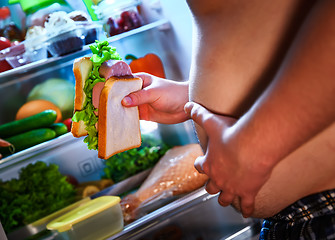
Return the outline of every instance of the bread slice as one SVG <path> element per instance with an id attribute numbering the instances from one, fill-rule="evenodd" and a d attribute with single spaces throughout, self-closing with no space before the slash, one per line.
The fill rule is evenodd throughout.
<path id="1" fill-rule="evenodd" d="M 93 66 L 93 64 L 89 57 L 84 57 L 75 60 L 73 66 L 73 70 L 75 78 L 75 94 L 74 107 L 74 111 L 78 111 L 82 110 L 86 95 L 83 90 L 85 83 L 89 76 L 89 74 L 92 70 Z M 78 121 L 80 122 L 73 122 L 72 125 L 71 131 L 74 137 L 79 137 L 84 136 L 88 134 L 86 130 L 85 131 L 86 126 L 84 122 L 82 121 Z"/>
<path id="2" fill-rule="evenodd" d="M 142 79 L 138 78 L 119 78 L 113 77 L 107 80 L 100 96 L 99 107 L 98 132 L 99 130 L 98 139 L 98 157 L 101 158 L 106 159 L 118 153 L 134 148 L 141 146 L 141 139 L 139 115 L 138 107 L 127 108 L 122 106 L 121 101 L 124 97 L 130 93 L 142 89 Z"/>

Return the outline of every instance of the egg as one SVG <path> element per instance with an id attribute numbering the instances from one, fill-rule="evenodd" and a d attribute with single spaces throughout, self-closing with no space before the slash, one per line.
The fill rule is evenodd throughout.
<path id="1" fill-rule="evenodd" d="M 38 100 L 32 100 L 27 102 L 19 108 L 19 109 L 16 115 L 16 120 L 17 120 L 31 116 L 41 112 L 45 110 L 52 110 L 56 111 L 57 115 L 56 121 L 54 122 L 58 122 L 62 121 L 62 114 L 60 110 L 56 105 L 49 101 L 40 99 Z"/>

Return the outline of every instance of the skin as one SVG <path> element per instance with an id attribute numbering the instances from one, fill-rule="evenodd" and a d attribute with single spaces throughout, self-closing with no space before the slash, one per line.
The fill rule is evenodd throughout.
<path id="1" fill-rule="evenodd" d="M 177 82 L 170 80 L 160 78 L 144 73 L 139 73 L 134 75 L 142 78 L 143 82 L 143 88 L 141 91 L 135 92 L 127 96 L 122 100 L 122 104 L 127 107 L 138 106 L 139 109 L 140 119 L 144 120 L 157 122 L 167 124 L 180 123 L 190 118 L 184 111 L 184 106 L 188 101 L 188 92 L 189 86 L 187 82 Z"/>
<path id="2" fill-rule="evenodd" d="M 220 192 L 219 203 L 224 206 L 232 204 L 241 211 L 245 217 L 252 216 L 265 218 L 273 215 L 302 197 L 321 191 L 335 188 L 333 173 L 335 169 L 334 152 L 335 148 L 333 144 L 335 111 L 332 104 L 335 100 L 335 67 L 335 58 L 332 56 L 335 50 L 335 42 L 333 38 L 335 31 L 335 2 L 330 0 L 326 1 L 279 0 L 271 1 L 228 1 L 213 0 L 205 4 L 199 0 L 189 0 L 188 3 L 194 16 L 195 30 L 193 57 L 189 85 L 189 92 L 185 90 L 185 85 L 172 84 L 167 86 L 165 80 L 151 77 L 157 85 L 149 89 L 153 92 L 157 88 L 158 94 L 142 94 L 143 90 L 129 95 L 128 103 L 122 102 L 126 106 L 144 105 L 157 107 L 176 117 L 176 121 L 191 117 L 197 124 L 197 133 L 205 153 L 204 157 L 198 158 L 195 163 L 195 168 L 211 177 L 206 187 L 207 191 L 212 194 Z M 182 106 L 186 103 L 185 98 L 180 97 L 180 93 L 188 94 L 192 102 L 185 105 L 186 116 L 181 113 Z M 153 113 L 147 110 L 145 119 L 160 122 Z M 164 92 L 159 86 L 166 86 Z"/>

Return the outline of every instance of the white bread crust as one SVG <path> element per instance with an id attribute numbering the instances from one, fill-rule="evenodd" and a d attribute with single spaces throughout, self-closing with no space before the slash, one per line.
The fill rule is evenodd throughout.
<path id="1" fill-rule="evenodd" d="M 83 90 L 86 81 L 93 67 L 93 65 L 92 61 L 90 61 L 89 57 L 82 57 L 84 58 L 79 58 L 75 60 L 73 66 L 73 70 L 75 78 L 75 91 L 74 108 L 74 112 L 82 110 L 83 106 L 86 96 Z M 85 136 L 88 134 L 86 130 L 85 131 L 86 125 L 83 121 L 78 121 L 80 122 L 74 122 L 72 123 L 71 132 L 72 133 L 74 137 L 80 137 Z"/>
<path id="2" fill-rule="evenodd" d="M 100 95 L 99 110 L 99 119 L 98 123 L 99 127 L 98 144 L 98 154 L 99 158 L 107 159 L 115 154 L 134 148 L 141 146 L 141 137 L 139 115 L 138 107 L 127 108 L 121 105 L 121 100 L 130 93 L 142 89 L 142 79 L 138 78 L 111 78 L 106 81 L 106 83 Z"/>

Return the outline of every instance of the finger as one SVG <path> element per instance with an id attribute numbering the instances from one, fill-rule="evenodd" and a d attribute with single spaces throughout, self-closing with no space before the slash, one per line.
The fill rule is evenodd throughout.
<path id="1" fill-rule="evenodd" d="M 2 139 L 0 139 L 0 147 L 8 147 L 12 144 Z"/>
<path id="2" fill-rule="evenodd" d="M 193 121 L 203 128 L 206 132 L 208 134 L 210 133 L 212 128 L 216 126 L 215 125 L 211 120 L 213 120 L 215 115 L 199 104 L 198 104 L 194 102 L 189 102 L 185 104 L 184 109 L 187 115 L 188 114 Z"/>
<path id="3" fill-rule="evenodd" d="M 220 190 L 215 184 L 212 180 L 209 179 L 206 184 L 205 189 L 209 194 L 215 194 L 220 192 Z"/>
<path id="4" fill-rule="evenodd" d="M 254 197 L 244 197 L 242 198 L 241 199 L 241 209 L 243 216 L 243 217 L 247 218 L 251 216 L 254 210 Z"/>
<path id="5" fill-rule="evenodd" d="M 148 86 L 152 83 L 153 79 L 152 78 L 153 76 L 147 73 L 146 73 L 140 72 L 142 73 L 137 73 L 133 74 L 137 77 L 139 77 L 143 80 L 143 84 L 142 88 L 144 88 Z"/>
<path id="6" fill-rule="evenodd" d="M 205 163 L 205 157 L 203 156 L 199 156 L 201 157 L 197 157 L 194 163 L 194 166 L 199 173 L 201 173 L 205 174 L 203 167 L 204 161 Z"/>
<path id="7" fill-rule="evenodd" d="M 148 93 L 148 90 L 144 89 L 140 90 L 135 92 L 133 92 L 126 96 L 122 99 L 121 104 L 126 107 L 132 107 L 137 106 L 148 103 L 153 103 L 156 99 L 155 97 Z"/>
<path id="8" fill-rule="evenodd" d="M 232 192 L 226 191 L 222 191 L 219 196 L 218 200 L 220 205 L 225 206 L 229 206 L 232 202 L 235 196 Z"/>

